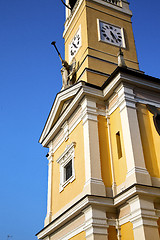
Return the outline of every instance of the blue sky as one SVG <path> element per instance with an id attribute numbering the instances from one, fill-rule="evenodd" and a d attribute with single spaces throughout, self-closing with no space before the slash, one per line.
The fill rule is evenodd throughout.
<path id="1" fill-rule="evenodd" d="M 56 94 L 61 89 L 61 76 L 60 72 L 61 64 L 59 59 L 53 48 L 50 44 L 53 40 L 57 41 L 57 45 L 63 55 L 64 50 L 62 37 L 64 20 L 64 8 L 60 0 L 0 0 L 0 137 L 0 159 L 1 163 L 0 168 L 0 240 L 6 240 L 8 234 L 13 236 L 12 240 L 31 240 L 36 239 L 35 234 L 42 228 L 46 212 L 47 194 L 47 160 L 45 156 L 47 152 L 38 142 L 42 130 L 53 102 Z M 133 13 L 133 27 L 140 67 L 145 73 L 156 77 L 160 77 L 160 70 L 159 63 L 160 49 L 159 45 L 160 39 L 160 33 L 159 29 L 160 19 L 159 14 L 160 4 L 159 0 L 155 1 L 135 0 L 130 0 L 131 6 Z"/>

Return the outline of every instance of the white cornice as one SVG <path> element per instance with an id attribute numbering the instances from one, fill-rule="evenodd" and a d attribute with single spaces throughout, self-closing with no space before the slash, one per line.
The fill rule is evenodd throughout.
<path id="1" fill-rule="evenodd" d="M 43 239 L 49 235 L 50 235 L 55 231 L 75 217 L 82 213 L 88 206 L 93 206 L 105 209 L 106 212 L 110 212 L 114 213 L 118 210 L 115 208 L 122 206 L 122 204 L 128 202 L 128 203 L 132 201 L 136 198 L 137 195 L 151 197 L 155 199 L 160 199 L 160 189 L 152 187 L 140 185 L 135 185 L 120 194 L 113 199 L 113 198 L 102 197 L 96 196 L 85 196 L 78 200 L 76 200 L 76 204 L 73 203 L 72 206 L 65 207 L 61 213 L 62 214 L 56 214 L 56 218 L 54 218 L 52 222 L 38 233 L 37 235 L 38 239 Z M 133 221 L 133 216 L 130 215 L 132 214 L 128 214 L 124 217 L 120 218 L 120 225 L 124 224 L 132 218 Z M 157 214 L 158 217 L 160 213 L 160 211 L 159 210 L 155 210 Z M 154 220 L 156 219 L 154 216 Z"/>
<path id="2" fill-rule="evenodd" d="M 126 83 L 128 83 L 128 85 L 132 85 L 132 87 L 140 87 L 144 89 L 148 89 L 153 91 L 160 92 L 160 84 L 150 81 L 149 81 L 145 79 L 145 75 L 141 77 L 139 77 L 132 75 L 132 73 L 130 74 L 119 72 L 103 90 L 104 100 L 108 100 L 112 93 L 114 93 L 115 90 L 121 82 Z"/>
<path id="3" fill-rule="evenodd" d="M 135 185 L 126 191 L 125 190 L 123 191 L 115 197 L 114 202 L 114 206 L 118 206 L 121 205 L 125 202 L 130 199 L 134 196 L 137 195 L 141 195 L 145 196 L 152 197 L 159 199 L 160 199 L 160 189 L 156 187 L 152 187 L 141 185 L 137 185 L 139 184 Z"/>
<path id="4" fill-rule="evenodd" d="M 64 211 L 64 213 L 56 219 L 43 229 L 42 230 L 42 231 L 37 234 L 38 239 L 43 239 L 55 231 L 62 226 L 71 219 L 79 214 L 81 214 L 84 209 L 88 206 L 93 204 L 95 205 L 102 206 L 111 210 L 113 207 L 113 200 L 109 198 L 104 198 L 91 196 L 87 196 L 79 200 L 74 206 L 73 204 L 72 208 L 66 209 L 68 211 Z"/>

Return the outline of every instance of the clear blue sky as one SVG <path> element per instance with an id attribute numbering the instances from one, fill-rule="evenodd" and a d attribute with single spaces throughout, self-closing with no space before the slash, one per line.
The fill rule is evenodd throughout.
<path id="1" fill-rule="evenodd" d="M 42 228 L 46 212 L 47 198 L 47 160 L 45 156 L 47 152 L 38 142 L 42 130 L 53 102 L 56 94 L 61 89 L 61 77 L 60 73 L 61 63 L 56 53 L 50 43 L 55 40 L 61 52 L 64 51 L 62 35 L 63 31 L 64 15 L 64 8 L 60 0 L 0 0 L 0 162 L 0 240 L 6 240 L 8 234 L 12 235 L 14 240 L 31 240 L 36 239 L 35 234 Z M 160 68 L 159 64 L 160 50 L 160 30 L 159 32 L 160 19 L 159 15 L 160 5 L 160 1 L 130 0 L 131 6 L 133 13 L 133 26 L 140 67 L 145 73 L 156 77 L 160 77 Z"/>

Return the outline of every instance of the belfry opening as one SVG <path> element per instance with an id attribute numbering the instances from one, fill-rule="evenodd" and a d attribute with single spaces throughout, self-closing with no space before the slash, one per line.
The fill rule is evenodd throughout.
<path id="1" fill-rule="evenodd" d="M 71 10 L 74 8 L 75 4 L 77 1 L 78 0 L 69 0 L 69 4 L 71 8 Z"/>

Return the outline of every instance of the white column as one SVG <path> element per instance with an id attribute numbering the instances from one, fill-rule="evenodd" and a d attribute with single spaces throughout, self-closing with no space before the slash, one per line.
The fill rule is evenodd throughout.
<path id="1" fill-rule="evenodd" d="M 104 240 L 108 240 L 108 228 L 106 215 L 106 211 L 102 209 L 97 207 L 89 206 L 88 208 L 84 210 L 85 218 L 85 225 L 84 229 L 86 233 L 86 240 L 100 240 L 98 239 Z"/>
<path id="2" fill-rule="evenodd" d="M 130 207 L 131 213 L 131 217 L 130 221 L 131 221 L 133 225 L 134 239 L 137 240 L 141 239 L 148 240 L 159 240 L 158 224 L 157 223 L 158 218 L 156 215 L 155 208 L 154 210 L 154 205 L 153 201 L 149 198 L 146 197 L 144 198 L 137 196 L 133 199 L 129 200 Z"/>
<path id="3" fill-rule="evenodd" d="M 52 183 L 53 175 L 52 177 L 53 173 L 53 158 L 54 154 L 53 156 L 52 146 L 51 145 L 50 150 L 48 154 L 48 158 L 47 156 L 49 162 L 48 165 L 48 189 L 47 204 L 47 214 L 45 220 L 45 226 L 50 223 L 52 219 L 51 220 L 52 216 Z"/>
<path id="4" fill-rule="evenodd" d="M 151 185 L 151 179 L 149 174 L 146 168 L 145 163 L 142 146 L 140 133 L 135 102 L 134 97 L 134 93 L 132 88 L 126 85 L 121 84 L 121 86 L 117 89 L 119 105 L 120 109 L 120 114 L 122 127 L 122 131 L 124 142 L 125 153 L 126 157 L 127 167 L 128 173 L 127 171 L 126 186 L 127 187 L 135 183 L 137 183 Z"/>
<path id="5" fill-rule="evenodd" d="M 99 146 L 98 125 L 97 114 L 96 103 L 94 99 L 89 98 L 85 98 L 81 104 L 82 108 L 83 131 L 84 135 L 84 141 L 85 161 L 85 181 L 86 179 L 84 190 L 86 194 L 97 195 L 106 196 L 106 192 L 104 184 L 102 180 L 101 171 L 100 153 Z"/>

